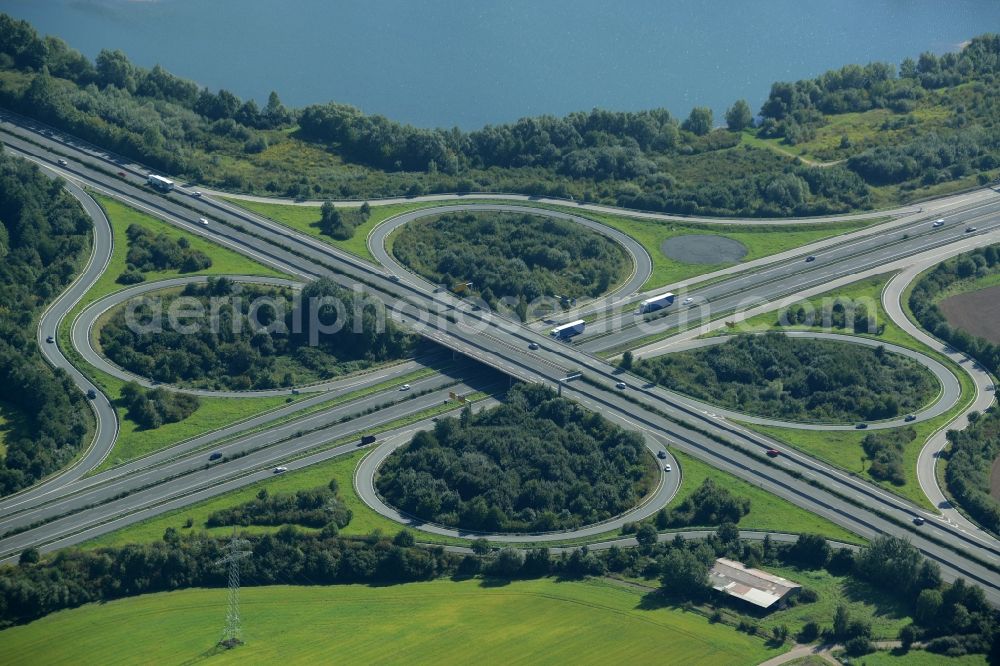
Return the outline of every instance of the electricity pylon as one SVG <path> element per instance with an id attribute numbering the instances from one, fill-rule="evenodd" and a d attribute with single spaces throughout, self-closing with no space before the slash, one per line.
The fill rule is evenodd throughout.
<path id="1" fill-rule="evenodd" d="M 248 549 L 251 542 L 238 537 L 234 526 L 233 536 L 225 549 L 226 555 L 215 562 L 216 565 L 228 564 L 228 607 L 224 637 L 220 640 L 219 645 L 226 648 L 232 648 L 238 645 L 242 644 L 239 608 L 240 567 L 241 560 L 250 557 L 252 553 Z"/>

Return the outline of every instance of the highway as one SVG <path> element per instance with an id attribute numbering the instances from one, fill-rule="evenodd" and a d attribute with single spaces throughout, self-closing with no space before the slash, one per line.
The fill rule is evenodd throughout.
<path id="1" fill-rule="evenodd" d="M 683 403 L 636 386 L 624 392 L 613 389 L 621 376 L 613 367 L 580 349 L 557 343 L 491 313 L 479 312 L 446 294 L 430 294 L 421 285 L 391 280 L 384 272 L 342 252 L 250 214 L 233 214 L 207 200 L 178 194 L 163 197 L 89 168 L 83 162 L 70 165 L 68 174 L 183 227 L 204 233 L 192 220 L 204 213 L 212 216 L 211 234 L 230 246 L 265 257 L 289 273 L 302 276 L 330 275 L 348 287 L 361 281 L 366 292 L 388 300 L 393 316 L 404 319 L 427 338 L 525 381 L 555 384 L 572 370 L 584 372 L 586 379 L 565 384 L 563 389 L 584 405 L 643 429 L 653 430 L 668 438 L 673 446 L 756 484 L 866 537 L 881 533 L 905 534 L 929 557 L 939 562 L 946 576 L 965 576 L 981 583 L 992 600 L 1000 598 L 995 571 L 983 565 L 996 566 L 998 552 L 995 541 L 942 524 L 930 524 L 922 531 L 909 523 L 915 509 L 906 502 L 805 456 L 786 456 L 771 462 L 757 453 L 771 442 L 704 415 Z M 908 256 L 922 248 L 932 249 L 945 243 L 925 237 L 923 246 L 910 247 L 911 239 L 902 239 L 853 260 L 849 251 L 839 261 L 819 261 L 828 279 L 861 270 L 880 252 L 885 257 Z M 806 283 L 822 276 L 801 265 L 781 278 Z M 57 158 L 29 143 L 15 146 L 54 167 Z M 543 345 L 537 353 L 528 353 L 528 343 Z M 134 502 L 132 495 L 119 501 Z"/>

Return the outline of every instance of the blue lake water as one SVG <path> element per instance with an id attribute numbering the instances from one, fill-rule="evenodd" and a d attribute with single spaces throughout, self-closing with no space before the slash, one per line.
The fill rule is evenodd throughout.
<path id="1" fill-rule="evenodd" d="M 102 48 L 120 48 L 136 63 L 148 67 L 158 63 L 177 74 L 214 89 L 221 87 L 262 102 L 275 89 L 286 104 L 297 106 L 335 100 L 419 126 L 457 126 L 468 129 L 530 115 L 557 114 L 599 107 L 624 111 L 664 106 L 682 118 L 697 104 L 713 108 L 718 124 L 726 107 L 743 97 L 757 110 L 773 81 L 806 78 L 848 63 L 881 60 L 895 63 L 924 51 L 946 53 L 977 34 L 1000 31 L 1000 2 L 993 0 L 771 0 L 765 2 L 632 0 L 624 3 L 601 0 L 412 1 L 260 0 L 0 0 L 0 10 L 32 22 L 40 32 L 59 36 L 91 58 Z"/>

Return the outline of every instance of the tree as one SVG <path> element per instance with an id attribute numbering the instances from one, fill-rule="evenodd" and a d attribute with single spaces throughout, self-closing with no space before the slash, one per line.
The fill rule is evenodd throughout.
<path id="1" fill-rule="evenodd" d="M 811 534 L 804 534 L 799 536 L 796 542 L 789 550 L 789 556 L 800 565 L 816 569 L 825 567 L 830 558 L 831 549 L 825 538 L 819 535 Z"/>
<path id="2" fill-rule="evenodd" d="M 633 365 L 634 359 L 633 353 L 630 351 L 625 351 L 622 356 L 619 366 L 622 369 L 627 371 L 631 369 Z"/>
<path id="3" fill-rule="evenodd" d="M 837 606 L 833 621 L 833 634 L 836 639 L 842 640 L 847 636 L 850 619 L 847 608 L 842 604 Z"/>
<path id="4" fill-rule="evenodd" d="M 415 539 L 413 535 L 410 531 L 404 529 L 399 531 L 393 539 L 394 544 L 401 547 L 412 547 L 415 543 Z"/>
<path id="5" fill-rule="evenodd" d="M 129 92 L 136 92 L 136 75 L 135 68 L 124 53 L 120 50 L 110 51 L 105 49 L 100 51 L 95 61 L 98 83 L 103 86 L 111 85 Z"/>
<path id="6" fill-rule="evenodd" d="M 658 537 L 657 529 L 651 523 L 642 523 L 636 532 L 636 540 L 641 547 L 647 549 L 656 544 Z"/>
<path id="7" fill-rule="evenodd" d="M 936 589 L 923 589 L 917 597 L 914 610 L 914 620 L 919 624 L 923 626 L 931 626 L 936 622 L 941 610 L 943 603 L 942 593 Z"/>
<path id="8" fill-rule="evenodd" d="M 698 558 L 696 554 L 685 548 L 671 548 L 661 562 L 661 589 L 670 594 L 674 594 L 686 598 L 696 599 L 701 598 L 711 589 L 708 580 L 708 566 Z"/>
<path id="9" fill-rule="evenodd" d="M 505 578 L 512 578 L 519 573 L 523 564 L 523 557 L 519 550 L 509 547 L 502 549 L 490 568 L 490 574 Z"/>
<path id="10" fill-rule="evenodd" d="M 748 104 L 745 100 L 741 99 L 735 102 L 727 111 L 725 115 L 728 129 L 734 132 L 738 132 L 751 126 L 753 121 L 753 116 L 750 108 Z"/>
<path id="11" fill-rule="evenodd" d="M 30 547 L 21 552 L 19 558 L 19 565 L 23 566 L 38 563 L 40 559 L 39 551 L 36 548 Z"/>
<path id="12" fill-rule="evenodd" d="M 693 133 L 700 136 L 706 135 L 712 130 L 713 124 L 713 113 L 711 109 L 706 107 L 694 107 L 689 116 L 682 125 L 682 129 Z"/>
<path id="13" fill-rule="evenodd" d="M 480 556 L 484 556 L 490 552 L 490 546 L 489 541 L 484 538 L 477 538 L 472 542 L 471 547 L 473 553 Z"/>
<path id="14" fill-rule="evenodd" d="M 901 642 L 901 646 L 904 652 L 908 651 L 917 637 L 917 632 L 913 624 L 907 624 L 900 629 L 898 637 Z"/>

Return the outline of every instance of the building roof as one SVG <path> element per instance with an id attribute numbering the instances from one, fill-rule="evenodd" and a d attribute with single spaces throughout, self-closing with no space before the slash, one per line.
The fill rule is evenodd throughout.
<path id="1" fill-rule="evenodd" d="M 791 591 L 802 587 L 789 580 L 755 569 L 747 567 L 742 563 L 724 558 L 718 558 L 709 574 L 710 582 L 713 588 L 763 608 L 768 608 L 781 599 Z"/>

